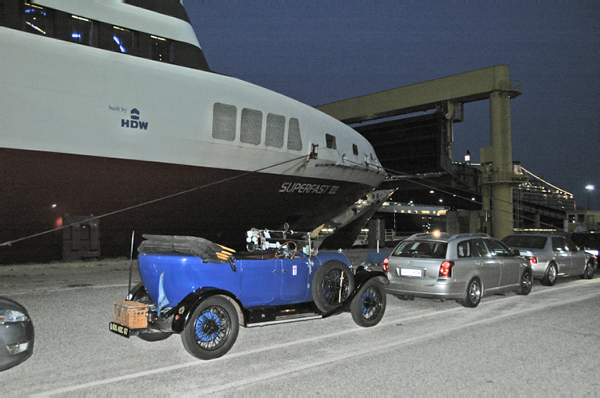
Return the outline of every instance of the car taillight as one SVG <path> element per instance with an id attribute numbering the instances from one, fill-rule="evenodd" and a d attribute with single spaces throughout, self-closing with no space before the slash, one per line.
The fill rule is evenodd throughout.
<path id="1" fill-rule="evenodd" d="M 529 261 L 531 266 L 533 266 L 537 264 L 537 258 L 532 256 L 533 257 L 528 257 Z"/>
<path id="2" fill-rule="evenodd" d="M 385 258 L 383 262 L 383 271 L 385 272 L 389 272 L 389 258 Z"/>
<path id="3" fill-rule="evenodd" d="M 442 277 L 450 277 L 451 275 L 451 269 L 454 265 L 454 262 L 450 261 L 444 261 L 441 265 L 439 271 L 439 276 Z"/>

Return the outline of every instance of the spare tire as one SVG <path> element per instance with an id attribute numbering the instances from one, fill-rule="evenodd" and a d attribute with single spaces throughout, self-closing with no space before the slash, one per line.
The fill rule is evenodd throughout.
<path id="1" fill-rule="evenodd" d="M 341 261 L 332 260 L 327 262 L 319 267 L 316 272 L 313 281 L 311 289 L 314 302 L 318 309 L 325 313 L 331 312 L 341 305 L 350 295 L 353 291 L 354 287 L 354 278 L 350 267 Z"/>

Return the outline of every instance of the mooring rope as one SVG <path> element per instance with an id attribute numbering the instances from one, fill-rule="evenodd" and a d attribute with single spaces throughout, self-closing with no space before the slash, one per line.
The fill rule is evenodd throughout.
<path id="1" fill-rule="evenodd" d="M 294 162 L 301 159 L 307 159 L 306 155 L 298 157 L 267 166 L 259 168 L 255 170 L 245 172 L 235 176 L 230 177 L 186 190 L 138 204 L 93 217 L 66 225 L 48 230 L 10 241 L 5 242 L 0 244 L 0 247 L 5 246 L 10 246 L 15 243 L 37 237 L 58 231 L 89 221 L 103 218 L 134 209 L 159 202 L 168 199 L 193 192 L 233 180 L 252 174 L 267 170 L 284 164 Z"/>

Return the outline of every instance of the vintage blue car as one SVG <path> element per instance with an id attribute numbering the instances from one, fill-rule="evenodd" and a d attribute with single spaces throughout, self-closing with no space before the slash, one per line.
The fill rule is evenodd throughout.
<path id="1" fill-rule="evenodd" d="M 126 301 L 115 303 L 115 322 L 110 323 L 109 328 L 112 332 L 129 337 L 134 335 L 148 341 L 162 340 L 175 333 L 181 334 L 183 345 L 190 354 L 201 359 L 213 359 L 225 355 L 235 343 L 240 325 L 248 327 L 321 318 L 349 311 L 357 324 L 364 327 L 374 326 L 383 318 L 386 305 L 385 285 L 389 282 L 384 272 L 370 271 L 361 266 L 354 271 L 347 256 L 340 251 L 316 252 L 308 235 L 282 231 L 253 231 L 248 232 L 248 252 L 240 253 L 201 238 L 194 237 L 145 235 L 139 249 L 138 263 L 142 282 L 131 289 Z"/>

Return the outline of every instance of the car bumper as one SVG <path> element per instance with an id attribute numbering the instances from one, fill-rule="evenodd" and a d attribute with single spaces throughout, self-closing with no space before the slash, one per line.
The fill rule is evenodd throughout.
<path id="1" fill-rule="evenodd" d="M 410 296 L 426 298 L 443 299 L 451 299 L 453 300 L 465 298 L 467 284 L 464 282 L 451 279 L 439 279 L 432 283 L 428 284 L 418 283 L 418 281 L 407 279 L 400 281 L 391 280 L 389 284 L 385 287 L 388 294 L 400 296 Z"/>
<path id="2" fill-rule="evenodd" d="M 547 269 L 549 262 L 544 262 L 546 263 L 538 263 L 535 265 L 531 267 L 532 270 L 532 274 L 534 279 L 543 279 Z"/>
<path id="3" fill-rule="evenodd" d="M 0 371 L 4 371 L 21 363 L 28 359 L 33 354 L 34 342 L 34 330 L 32 322 L 25 322 L 7 323 L 1 325 L 2 329 L 0 335 Z"/>

